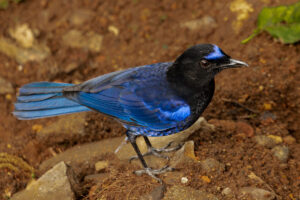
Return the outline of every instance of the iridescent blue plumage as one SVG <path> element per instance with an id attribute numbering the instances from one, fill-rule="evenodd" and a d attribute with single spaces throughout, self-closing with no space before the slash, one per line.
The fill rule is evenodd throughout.
<path id="1" fill-rule="evenodd" d="M 209 54 L 203 57 L 206 58 L 208 60 L 215 60 L 220 59 L 225 56 L 224 54 L 218 46 L 214 45 L 213 46 L 214 51 Z"/>
<path id="2" fill-rule="evenodd" d="M 190 107 L 185 100 L 176 94 L 167 80 L 166 76 L 166 72 L 172 63 L 157 63 L 157 64 L 142 66 L 112 74 L 104 78 L 100 77 L 77 86 L 66 88 L 64 94 L 68 98 L 82 105 L 84 105 L 92 109 L 111 116 L 120 121 L 126 128 L 139 131 L 133 132 L 138 135 L 145 135 L 158 136 L 163 134 L 162 131 L 173 129 L 170 133 L 178 132 L 178 128 L 184 128 L 177 126 L 183 121 L 189 117 L 191 113 Z"/>
<path id="3" fill-rule="evenodd" d="M 139 130 L 134 132 L 136 135 L 146 135 L 157 136 L 174 133 L 183 129 L 182 121 L 188 118 L 191 114 L 190 107 L 184 99 L 177 94 L 171 87 L 170 83 L 167 81 L 166 72 L 173 63 L 156 63 L 158 64 L 147 65 L 107 74 L 88 81 L 78 85 L 42 82 L 29 84 L 21 88 L 17 103 L 15 103 L 15 110 L 14 114 L 21 119 L 29 119 L 34 118 L 47 117 L 62 113 L 65 109 L 66 113 L 71 113 L 73 108 L 76 111 L 87 111 L 91 109 L 105 114 L 114 117 L 130 130 Z"/>

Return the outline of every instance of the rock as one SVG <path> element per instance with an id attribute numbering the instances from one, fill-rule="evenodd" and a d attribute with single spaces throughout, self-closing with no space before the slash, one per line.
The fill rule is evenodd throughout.
<path id="1" fill-rule="evenodd" d="M 11 83 L 4 79 L 0 77 L 0 94 L 10 94 L 14 92 L 14 90 Z"/>
<path id="2" fill-rule="evenodd" d="M 227 187 L 223 189 L 221 193 L 222 195 L 227 196 L 231 195 L 232 194 L 232 190 L 228 187 Z"/>
<path id="3" fill-rule="evenodd" d="M 172 157 L 170 162 L 170 166 L 175 168 L 179 165 L 184 164 L 189 162 L 193 162 L 197 161 L 196 156 L 195 158 L 194 147 L 194 142 L 192 141 L 187 141 L 179 150 L 175 152 L 175 153 Z"/>
<path id="4" fill-rule="evenodd" d="M 207 172 L 208 173 L 213 172 L 222 173 L 225 169 L 225 165 L 216 160 L 212 158 L 209 158 L 205 160 L 200 162 L 200 164 L 203 170 Z"/>
<path id="5" fill-rule="evenodd" d="M 75 48 L 81 48 L 89 50 L 93 52 L 99 52 L 101 49 L 102 44 L 103 36 L 96 33 L 92 31 L 88 32 L 84 34 L 81 31 L 77 30 L 74 29 L 67 32 L 62 38 L 63 43 L 68 46 Z"/>
<path id="6" fill-rule="evenodd" d="M 17 25 L 14 29 L 10 28 L 9 31 L 10 36 L 16 40 L 22 47 L 27 48 L 31 48 L 33 45 L 35 41 L 35 37 L 33 31 L 30 29 L 28 24 L 23 24 L 21 25 Z"/>
<path id="7" fill-rule="evenodd" d="M 207 176 L 201 176 L 202 181 L 206 183 L 210 183 L 211 181 L 211 179 Z"/>
<path id="8" fill-rule="evenodd" d="M 95 13 L 90 10 L 86 9 L 77 9 L 79 10 L 75 10 L 71 15 L 69 19 L 70 23 L 73 25 L 78 26 L 83 24 L 90 20 L 95 14 Z"/>
<path id="9" fill-rule="evenodd" d="M 212 132 L 214 130 L 214 126 L 208 124 L 206 120 L 202 117 L 197 120 L 195 124 L 186 130 L 179 133 L 167 136 L 159 137 L 149 137 L 151 144 L 156 148 L 160 148 L 164 147 L 171 142 L 172 142 L 171 148 L 177 146 L 185 141 L 189 136 L 195 132 L 200 129 L 206 131 Z M 116 154 L 120 160 L 127 160 L 131 157 L 136 155 L 136 154 L 131 145 L 132 144 L 127 143 L 127 144 L 122 146 Z M 152 155 L 144 157 L 147 163 L 153 168 L 160 168 L 166 165 L 166 159 L 162 159 Z M 186 152 L 183 148 L 182 152 L 177 153 L 178 157 L 176 158 L 188 158 L 186 155 L 182 157 L 180 156 L 187 153 L 190 157 L 194 157 L 193 148 L 190 143 L 187 147 Z M 137 138 L 137 144 L 143 154 L 147 151 L 147 146 L 144 141 L 143 137 Z M 183 159 L 179 161 L 172 159 L 171 165 L 173 166 L 179 164 Z M 132 163 L 136 164 L 141 166 L 139 160 L 134 160 Z M 170 156 L 174 153 L 174 152 L 164 154 Z"/>
<path id="10" fill-rule="evenodd" d="M 285 146 L 275 146 L 272 150 L 273 154 L 279 161 L 283 163 L 287 162 L 289 155 L 289 148 Z"/>
<path id="11" fill-rule="evenodd" d="M 47 142 L 47 144 L 62 142 L 68 140 L 70 141 L 72 139 L 84 136 L 86 134 L 85 131 L 85 126 L 86 120 L 85 122 L 86 113 L 77 113 L 79 114 L 74 114 L 62 117 L 55 122 L 43 128 L 38 132 L 37 133 L 37 138 L 38 140 Z"/>
<path id="12" fill-rule="evenodd" d="M 254 135 L 254 130 L 252 126 L 245 122 L 240 121 L 236 122 L 231 120 L 224 120 L 212 119 L 208 121 L 210 123 L 221 129 L 226 132 L 237 134 L 234 136 L 238 138 L 241 137 L 253 137 Z"/>
<path id="13" fill-rule="evenodd" d="M 25 48 L 17 46 L 16 44 L 9 39 L 0 36 L 0 52 L 14 59 L 19 63 L 23 64 L 29 61 L 41 61 L 43 60 L 50 55 L 50 49 L 44 44 L 36 44 L 30 48 Z"/>
<path id="14" fill-rule="evenodd" d="M 188 183 L 188 181 L 189 181 L 187 177 L 181 177 L 181 183 L 184 184 Z"/>
<path id="15" fill-rule="evenodd" d="M 156 187 L 150 192 L 151 193 L 141 197 L 140 200 L 162 200 L 164 196 L 164 193 L 166 189 L 165 185 L 160 185 Z"/>
<path id="16" fill-rule="evenodd" d="M 172 146 L 176 146 L 180 144 L 185 141 L 190 135 L 199 130 L 200 131 L 204 131 L 213 132 L 215 129 L 215 127 L 207 122 L 203 117 L 200 117 L 192 126 L 185 130 L 179 133 L 173 134 L 168 136 L 158 137 L 149 137 L 150 142 L 152 143 L 153 147 L 157 148 L 161 148 L 167 145 L 171 142 L 172 142 Z M 134 151 L 130 145 L 125 145 L 118 151 L 117 155 L 121 160 L 125 160 L 129 159 L 132 155 L 135 155 Z M 147 147 L 142 137 L 137 138 L 137 143 L 140 149 L 143 153 L 147 151 Z M 132 152 L 127 152 L 131 150 L 128 149 L 132 149 Z"/>
<path id="17" fill-rule="evenodd" d="M 283 139 L 283 140 L 285 143 L 290 145 L 296 143 L 296 139 L 292 136 L 288 135 L 289 136 L 285 136 Z"/>
<path id="18" fill-rule="evenodd" d="M 249 178 L 256 181 L 261 184 L 265 184 L 265 182 L 253 172 L 250 172 L 248 176 Z"/>
<path id="19" fill-rule="evenodd" d="M 275 135 L 268 135 L 266 136 L 274 140 L 276 144 L 279 144 L 283 142 L 283 141 L 282 137 Z"/>
<path id="20" fill-rule="evenodd" d="M 116 36 L 120 35 L 119 34 L 119 29 L 116 27 L 112 25 L 111 24 L 108 28 L 108 30 L 114 34 Z"/>
<path id="21" fill-rule="evenodd" d="M 184 186 L 178 186 L 176 185 L 169 188 L 168 189 L 165 195 L 164 200 L 175 200 L 173 199 L 180 200 L 218 200 L 218 198 L 212 194 L 210 194 L 204 191 L 198 190 L 196 190 L 192 188 Z"/>
<path id="22" fill-rule="evenodd" d="M 118 137 L 116 138 L 111 138 L 97 142 L 75 146 L 61 153 L 56 156 L 49 159 L 43 162 L 40 166 L 40 170 L 44 171 L 48 169 L 57 163 L 63 161 L 69 165 L 75 168 L 85 163 L 89 164 L 93 162 L 95 163 L 100 156 L 107 153 L 114 153 L 115 151 L 120 145 L 124 141 L 124 137 Z M 188 138 L 191 134 L 200 129 L 204 131 L 208 131 L 212 132 L 214 130 L 214 126 L 208 124 L 204 118 L 199 118 L 195 124 L 186 130 L 179 133 L 168 136 L 160 137 L 155 137 L 149 138 L 152 144 L 156 148 L 160 148 L 165 146 L 173 141 L 172 145 L 176 145 L 180 144 Z M 127 162 L 129 158 L 136 155 L 136 154 L 130 143 L 128 143 L 123 146 L 120 149 L 115 155 L 121 160 L 126 160 Z M 164 166 L 167 160 L 155 157 L 156 156 L 147 156 L 145 158 L 149 165 L 154 168 L 158 168 Z M 147 148 L 142 136 L 137 139 L 137 143 L 140 148 L 142 153 L 146 152 Z M 132 162 L 140 165 L 140 162 L 137 160 Z"/>
<path id="23" fill-rule="evenodd" d="M 214 125 L 214 126 L 223 130 L 226 132 L 230 132 L 232 133 L 236 132 L 236 122 L 231 120 L 224 120 L 212 119 L 207 122 Z"/>
<path id="24" fill-rule="evenodd" d="M 50 170 L 48 171 L 36 181 L 34 181 L 26 187 L 26 189 L 22 191 L 15 194 L 10 200 L 22 200 L 26 199 L 37 200 L 51 200 L 55 199 L 74 200 L 75 198 L 74 192 L 72 190 L 71 184 L 72 180 L 69 179 L 75 179 L 68 172 L 68 168 L 63 161 L 56 165 Z"/>
<path id="25" fill-rule="evenodd" d="M 117 137 L 115 138 L 111 138 L 99 141 L 100 142 L 86 143 L 88 144 L 78 145 L 73 147 L 49 159 L 44 161 L 40 166 L 40 171 L 44 171 L 50 168 L 56 164 L 62 161 L 63 161 L 69 165 L 75 170 L 76 168 L 83 169 L 83 165 L 85 164 L 89 165 L 96 162 L 99 158 L 100 156 L 108 153 L 112 153 L 112 157 L 115 155 L 113 154 L 115 150 L 118 146 L 124 139 L 124 137 Z"/>
<path id="26" fill-rule="evenodd" d="M 241 195 L 240 199 L 247 195 L 248 195 L 254 199 L 255 200 L 272 200 L 276 198 L 275 194 L 266 190 L 258 188 L 252 187 L 245 187 L 240 190 Z"/>
<path id="27" fill-rule="evenodd" d="M 237 134 L 239 134 L 243 133 L 248 137 L 253 137 L 254 135 L 254 128 L 253 130 L 252 126 L 245 122 L 237 122 L 236 125 L 236 130 Z"/>
<path id="28" fill-rule="evenodd" d="M 109 164 L 108 161 L 98 161 L 97 163 L 96 161 L 95 167 L 96 171 L 100 171 L 108 167 Z"/>
<path id="29" fill-rule="evenodd" d="M 277 143 L 276 140 L 271 137 L 270 137 L 263 135 L 258 135 L 254 137 L 253 138 L 253 139 L 257 144 L 265 147 L 270 148 L 274 147 Z"/>
<path id="30" fill-rule="evenodd" d="M 185 22 L 181 24 L 181 27 L 185 27 L 193 31 L 206 28 L 215 28 L 217 27 L 217 23 L 216 23 L 215 19 L 210 16 L 205 16 L 201 18 Z"/>
<path id="31" fill-rule="evenodd" d="M 184 141 L 191 135 L 197 131 L 206 131 L 211 132 L 215 131 L 215 127 L 211 124 L 210 124 L 202 117 L 200 117 L 192 126 L 185 130 L 181 132 L 167 136 L 159 137 L 149 137 L 150 142 L 157 148 L 160 148 L 165 146 L 171 142 L 171 141 L 174 143 L 171 143 L 175 146 L 182 143 Z"/>

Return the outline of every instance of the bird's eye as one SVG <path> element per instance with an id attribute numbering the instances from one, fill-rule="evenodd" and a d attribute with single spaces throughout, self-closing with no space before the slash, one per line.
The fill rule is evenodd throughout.
<path id="1" fill-rule="evenodd" d="M 200 62 L 201 67 L 206 68 L 207 68 L 211 65 L 210 64 L 206 59 L 202 59 Z"/>

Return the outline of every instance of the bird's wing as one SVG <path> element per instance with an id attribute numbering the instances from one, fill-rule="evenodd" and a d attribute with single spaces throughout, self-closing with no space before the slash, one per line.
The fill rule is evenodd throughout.
<path id="1" fill-rule="evenodd" d="M 114 117 L 125 123 L 137 126 L 145 126 L 153 130 L 163 130 L 176 127 L 177 123 L 187 118 L 190 114 L 190 107 L 183 99 L 177 96 L 169 86 L 165 78 L 166 67 L 170 66 L 172 63 L 158 63 L 158 64 L 143 66 L 109 74 L 90 80 L 80 85 L 74 86 L 67 89 L 64 94 L 68 98 L 88 107 L 103 113 Z"/>
<path id="2" fill-rule="evenodd" d="M 142 88 L 137 89 L 135 92 L 125 90 L 121 93 L 120 98 L 120 102 L 123 108 L 125 113 L 130 116 L 130 120 L 139 125 L 149 127 L 150 129 L 158 131 L 176 127 L 177 123 L 187 118 L 190 114 L 190 107 L 186 102 L 176 95 L 163 86 L 161 87 L 157 85 L 152 87 Z"/>

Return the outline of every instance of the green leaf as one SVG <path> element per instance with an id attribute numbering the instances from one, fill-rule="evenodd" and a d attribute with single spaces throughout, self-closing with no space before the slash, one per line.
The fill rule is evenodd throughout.
<path id="1" fill-rule="evenodd" d="M 261 32 L 266 31 L 274 37 L 280 39 L 284 43 L 294 43 L 300 41 L 300 1 L 292 5 L 287 6 L 269 7 L 263 8 L 258 17 L 257 23 L 257 27 L 249 37 L 242 41 L 242 43 L 246 43 Z"/>
<path id="2" fill-rule="evenodd" d="M 284 43 L 288 44 L 289 43 L 294 43 L 300 40 L 300 23 L 293 23 L 295 24 L 285 25 L 278 25 L 274 26 L 266 27 L 266 31 L 267 31 L 273 36 L 280 39 Z"/>
<path id="3" fill-rule="evenodd" d="M 275 24 L 279 23 L 284 20 L 283 19 L 286 11 L 286 7 L 284 6 L 278 6 L 280 7 L 270 8 L 263 8 L 263 9 L 260 13 L 258 17 L 257 25 L 258 29 L 259 29 L 263 30 L 265 27 L 274 25 Z"/>

